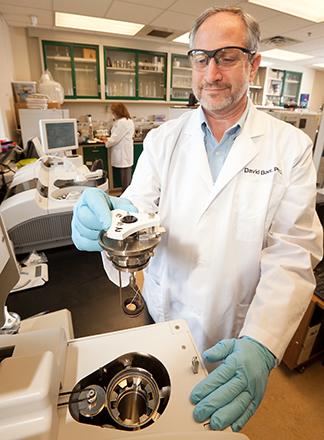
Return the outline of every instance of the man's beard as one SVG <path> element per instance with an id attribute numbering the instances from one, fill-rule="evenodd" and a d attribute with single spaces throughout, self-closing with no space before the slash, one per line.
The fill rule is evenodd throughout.
<path id="1" fill-rule="evenodd" d="M 241 98 L 245 95 L 248 85 L 244 88 L 243 86 L 234 93 L 224 94 L 226 95 L 222 97 L 218 97 L 215 101 L 212 97 L 204 97 L 202 91 L 206 89 L 215 87 L 217 93 L 217 89 L 223 89 L 225 88 L 231 91 L 231 85 L 227 83 L 219 83 L 217 82 L 213 83 L 209 83 L 203 82 L 198 88 L 193 90 L 195 95 L 200 102 L 201 106 L 208 111 L 212 112 L 225 110 L 230 107 L 235 103 L 239 102 Z"/>

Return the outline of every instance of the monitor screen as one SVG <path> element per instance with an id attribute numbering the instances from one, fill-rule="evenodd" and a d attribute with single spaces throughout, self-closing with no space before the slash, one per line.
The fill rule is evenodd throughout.
<path id="1" fill-rule="evenodd" d="M 40 126 L 41 142 L 43 146 L 45 154 L 52 154 L 58 152 L 73 150 L 78 148 L 77 131 L 77 126 L 76 119 L 49 119 L 47 120 L 40 120 Z"/>

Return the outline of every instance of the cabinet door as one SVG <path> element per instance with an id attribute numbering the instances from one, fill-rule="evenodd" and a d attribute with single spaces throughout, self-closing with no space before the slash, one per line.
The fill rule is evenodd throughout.
<path id="1" fill-rule="evenodd" d="M 281 102 L 281 98 L 283 85 L 284 75 L 284 71 L 276 69 L 269 69 L 267 84 L 266 96 L 266 100 L 265 104 L 270 105 L 279 106 Z"/>
<path id="2" fill-rule="evenodd" d="M 138 55 L 138 97 L 144 99 L 148 99 L 152 100 L 156 99 L 163 100 L 167 97 L 165 96 L 166 84 L 166 55 L 159 53 L 140 52 Z"/>
<path id="3" fill-rule="evenodd" d="M 43 44 L 44 60 L 45 68 L 49 70 L 52 75 L 54 80 L 58 82 L 62 85 L 64 89 L 64 93 L 66 98 L 73 98 L 74 96 L 73 84 L 72 65 L 72 53 L 71 46 L 67 44 L 56 42 L 48 42 L 44 41 Z"/>
<path id="4" fill-rule="evenodd" d="M 255 78 L 253 83 L 249 85 L 249 95 L 252 101 L 255 105 L 262 105 L 263 100 L 264 86 L 266 74 L 266 67 L 259 67 Z"/>
<path id="5" fill-rule="evenodd" d="M 75 96 L 79 98 L 96 98 L 100 97 L 99 84 L 99 75 L 98 52 L 98 47 L 90 46 L 84 46 L 74 45 L 73 48 L 74 75 L 75 81 Z"/>
<path id="6" fill-rule="evenodd" d="M 105 48 L 105 59 L 106 97 L 131 98 L 136 98 L 136 55 L 134 51 L 123 49 Z"/>
<path id="7" fill-rule="evenodd" d="M 108 174 L 108 161 L 107 148 L 103 145 L 98 145 L 94 146 L 83 146 L 82 148 L 83 160 L 84 164 L 88 166 L 90 170 L 95 160 L 102 160 L 104 168 L 104 169 Z"/>
<path id="8" fill-rule="evenodd" d="M 172 54 L 172 58 L 171 89 L 171 100 L 177 100 L 188 101 L 190 93 L 192 93 L 191 81 L 192 77 L 192 71 L 188 57 L 184 55 L 180 55 Z"/>
<path id="9" fill-rule="evenodd" d="M 285 105 L 298 104 L 298 99 L 301 82 L 302 77 L 302 73 L 296 72 L 286 71 L 285 73 L 282 94 L 281 102 L 285 107 Z"/>
<path id="10" fill-rule="evenodd" d="M 141 143 L 134 143 L 134 162 L 132 167 L 132 171 L 133 173 L 136 167 L 137 163 L 137 162 L 143 150 L 143 144 Z"/>

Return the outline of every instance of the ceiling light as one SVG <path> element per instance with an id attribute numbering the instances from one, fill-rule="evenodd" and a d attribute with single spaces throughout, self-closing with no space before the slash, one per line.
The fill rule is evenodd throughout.
<path id="1" fill-rule="evenodd" d="M 324 68 L 324 63 L 320 63 L 316 64 L 313 64 L 314 67 L 317 67 Z"/>
<path id="2" fill-rule="evenodd" d="M 294 1 L 272 0 L 249 0 L 249 2 L 257 5 L 262 6 L 278 11 L 299 17 L 308 20 L 318 23 L 324 20 L 324 4 L 323 0 L 302 0 Z"/>
<path id="3" fill-rule="evenodd" d="M 176 42 L 181 43 L 189 44 L 189 35 L 190 33 L 188 32 L 184 34 L 183 34 L 176 38 L 172 40 L 172 41 Z"/>
<path id="4" fill-rule="evenodd" d="M 262 56 L 264 56 L 268 58 L 272 58 L 287 61 L 296 61 L 308 59 L 313 58 L 312 56 L 299 53 L 280 49 L 273 49 L 269 50 L 260 52 Z"/>
<path id="5" fill-rule="evenodd" d="M 140 24 L 95 17 L 79 15 L 57 12 L 55 12 L 55 26 L 61 27 L 85 30 L 92 31 L 102 32 L 125 35 L 129 35 L 133 36 L 142 29 L 145 25 Z"/>

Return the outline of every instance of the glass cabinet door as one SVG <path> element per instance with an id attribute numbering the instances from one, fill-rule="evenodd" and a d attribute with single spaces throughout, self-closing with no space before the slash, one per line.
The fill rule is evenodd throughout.
<path id="1" fill-rule="evenodd" d="M 280 106 L 282 91 L 284 75 L 284 71 L 276 69 L 269 69 L 268 79 L 267 83 L 266 102 L 265 104 L 271 106 Z"/>
<path id="2" fill-rule="evenodd" d="M 136 56 L 135 52 L 124 50 L 118 50 L 105 48 L 106 86 L 106 97 L 129 97 L 131 98 L 136 96 Z"/>
<path id="3" fill-rule="evenodd" d="M 138 55 L 138 97 L 146 99 L 165 99 L 165 82 L 166 60 L 166 56 L 162 54 L 147 53 L 141 52 Z"/>
<path id="4" fill-rule="evenodd" d="M 283 89 L 282 94 L 282 105 L 297 105 L 298 101 L 298 97 L 301 83 L 302 73 L 298 72 L 294 72 L 286 71 L 285 73 Z"/>
<path id="5" fill-rule="evenodd" d="M 73 88 L 72 65 L 72 59 L 71 48 L 69 45 L 48 43 L 43 43 L 44 51 L 45 67 L 49 70 L 52 75 L 54 80 L 58 82 L 62 85 L 64 89 L 64 93 L 66 97 L 73 97 L 74 93 Z"/>
<path id="6" fill-rule="evenodd" d="M 77 97 L 98 97 L 100 93 L 99 94 L 98 73 L 98 55 L 97 48 L 92 47 L 80 46 L 73 46 L 73 59 L 74 63 L 75 83 L 75 93 Z"/>
<path id="7" fill-rule="evenodd" d="M 187 101 L 191 92 L 192 92 L 191 83 L 192 71 L 188 57 L 184 55 L 180 55 L 172 54 L 172 66 L 171 89 L 171 100 L 183 100 Z"/>
<path id="8" fill-rule="evenodd" d="M 45 68 L 51 72 L 53 79 L 61 84 L 64 89 L 65 98 L 96 98 L 100 97 L 99 82 L 99 74 L 98 47 L 48 41 L 43 41 L 44 60 Z"/>

